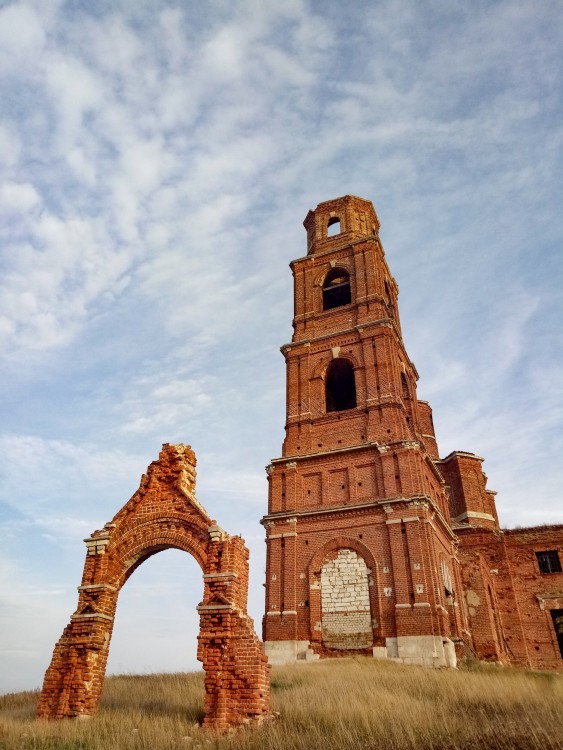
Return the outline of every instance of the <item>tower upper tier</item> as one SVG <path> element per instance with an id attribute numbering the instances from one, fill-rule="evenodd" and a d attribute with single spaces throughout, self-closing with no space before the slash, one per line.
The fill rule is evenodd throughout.
<path id="1" fill-rule="evenodd" d="M 367 200 L 355 196 L 347 195 L 342 197 L 321 203 L 317 207 L 314 211 L 309 211 L 304 221 L 307 234 L 308 255 L 322 253 L 331 250 L 340 245 L 369 237 L 377 237 L 380 224 L 372 203 Z"/>
<path id="2" fill-rule="evenodd" d="M 341 334 L 362 325 L 387 323 L 395 328 L 400 339 L 401 335 L 397 301 L 398 287 L 386 263 L 384 250 L 378 235 L 379 221 L 371 201 L 349 195 L 321 203 L 307 214 L 304 223 L 307 233 L 307 254 L 291 262 L 294 279 L 294 329 L 293 342 L 316 339 L 330 334 Z"/>

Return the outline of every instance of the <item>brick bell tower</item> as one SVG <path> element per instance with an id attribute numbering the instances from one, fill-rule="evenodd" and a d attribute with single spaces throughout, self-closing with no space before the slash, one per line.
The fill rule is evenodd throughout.
<path id="1" fill-rule="evenodd" d="M 292 341 L 282 347 L 287 369 L 287 416 L 282 456 L 267 466 L 269 489 L 268 514 L 262 519 L 267 541 L 266 611 L 263 628 L 266 651 L 272 664 L 358 652 L 434 666 L 456 666 L 455 646 L 468 631 L 461 599 L 461 578 L 444 479 L 441 472 L 430 407 L 416 395 L 417 372 L 406 351 L 402 338 L 397 302 L 398 287 L 389 270 L 378 234 L 379 222 L 371 202 L 351 195 L 322 203 L 306 216 L 307 255 L 292 262 L 295 300 Z"/>

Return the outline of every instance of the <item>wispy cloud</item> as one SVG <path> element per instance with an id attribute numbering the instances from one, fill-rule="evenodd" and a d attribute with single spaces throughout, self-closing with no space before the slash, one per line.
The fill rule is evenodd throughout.
<path id="1" fill-rule="evenodd" d="M 222 525 L 247 537 L 253 553 L 252 614 L 261 618 L 263 546 L 258 517 L 266 507 L 267 488 L 262 466 L 279 453 L 283 437 L 285 373 L 278 347 L 291 337 L 292 289 L 288 261 L 306 253 L 302 217 L 321 200 L 351 192 L 375 201 L 389 264 L 401 287 L 400 307 L 406 346 L 420 373 L 419 395 L 432 403 L 442 454 L 456 448 L 483 453 L 505 524 L 559 520 L 561 474 L 552 458 L 562 446 L 561 267 L 561 15 L 555 5 L 509 0 L 475 6 L 383 0 L 373 7 L 332 2 L 206 2 L 188 7 L 174 0 L 81 4 L 17 0 L 0 7 L 0 238 L 0 381 L 4 408 L 0 447 L 4 561 L 23 592 L 4 627 L 13 652 L 25 650 L 24 636 L 48 651 L 71 610 L 84 553 L 81 537 L 112 517 L 132 493 L 163 442 L 191 442 L 198 455 L 198 496 Z M 60 590 L 70 591 L 61 615 L 57 594 L 47 606 L 48 637 L 18 628 L 30 605 L 38 622 L 39 591 Z M 116 660 L 125 671 L 135 668 L 134 650 L 116 640 Z M 37 685 L 40 669 L 29 656 L 27 678 Z"/>

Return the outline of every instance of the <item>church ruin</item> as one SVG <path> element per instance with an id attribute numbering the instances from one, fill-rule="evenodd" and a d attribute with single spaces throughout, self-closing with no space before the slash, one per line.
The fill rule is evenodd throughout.
<path id="1" fill-rule="evenodd" d="M 498 523 L 494 492 L 488 490 L 480 456 L 460 450 L 440 458 L 429 404 L 417 397 L 418 374 L 403 344 L 398 306 L 398 287 L 388 267 L 378 233 L 380 224 L 371 202 L 348 195 L 320 204 L 306 216 L 307 255 L 292 262 L 295 300 L 292 341 L 282 347 L 287 369 L 286 434 L 281 455 L 267 467 L 269 488 L 268 511 L 262 520 L 267 541 L 266 608 L 263 623 L 264 651 L 247 614 L 248 552 L 241 538 L 228 536 L 207 514 L 195 497 L 195 457 L 189 446 L 164 445 L 158 461 L 152 463 L 139 488 L 113 520 L 86 540 L 87 554 L 77 608 L 56 646 L 40 697 L 38 715 L 44 718 L 82 717 L 94 713 L 101 693 L 119 591 L 132 572 L 152 554 L 171 547 L 191 553 L 202 569 L 204 583 L 198 652 L 205 671 L 204 726 L 222 730 L 269 716 L 269 665 L 357 653 L 425 666 L 454 667 L 458 659 L 469 656 L 540 669 L 563 669 L 563 525 L 503 530 Z"/>
<path id="2" fill-rule="evenodd" d="M 544 669 L 563 668 L 563 525 L 501 530 L 495 507 L 495 493 L 487 489 L 480 456 L 460 450 L 440 459 L 430 405 L 416 396 L 417 371 L 403 344 L 398 306 L 398 287 L 388 267 L 378 233 L 380 224 L 371 202 L 351 195 L 321 203 L 306 216 L 307 255 L 291 262 L 295 299 L 292 341 L 282 347 L 287 369 L 286 434 L 281 455 L 267 467 L 269 486 L 268 512 L 262 520 L 266 530 L 267 554 L 266 607 L 262 635 L 272 664 L 358 652 L 427 666 L 452 666 L 464 655 Z"/>

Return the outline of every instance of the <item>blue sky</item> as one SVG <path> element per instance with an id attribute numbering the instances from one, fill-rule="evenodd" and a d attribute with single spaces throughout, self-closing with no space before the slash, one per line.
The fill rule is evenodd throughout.
<path id="1" fill-rule="evenodd" d="M 0 692 L 39 686 L 56 642 L 75 607 L 86 548 L 81 540 L 113 517 L 138 486 L 140 476 L 165 442 L 191 443 L 198 457 L 198 498 L 230 533 L 242 533 L 251 549 L 251 613 L 259 630 L 263 603 L 264 541 L 259 519 L 266 510 L 265 465 L 282 450 L 285 374 L 279 347 L 291 337 L 292 285 L 288 262 L 306 253 L 303 217 L 321 201 L 351 193 L 374 201 L 389 264 L 401 290 L 399 301 L 405 344 L 420 374 L 418 396 L 431 402 L 442 456 L 457 448 L 481 454 L 504 526 L 562 522 L 563 427 L 562 93 L 563 6 L 556 0 L 324 2 L 121 0 L 103 1 L 24 0 L 0 3 L 0 343 L 2 416 L 0 434 Z M 142 565 L 121 592 L 109 664 L 109 672 L 168 671 L 194 668 L 201 575 L 194 559 L 167 550 Z"/>

